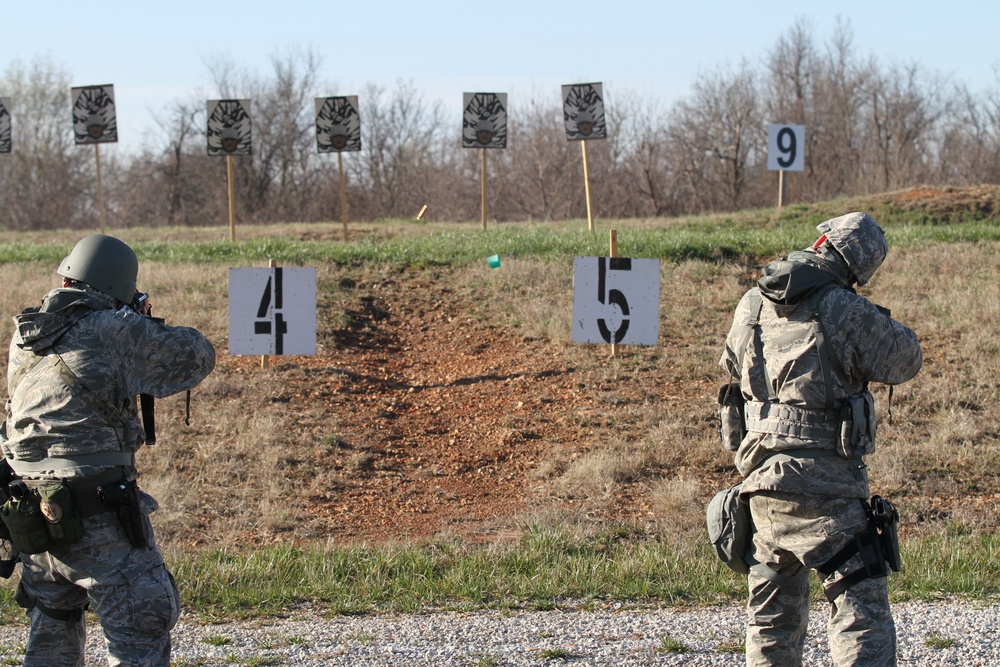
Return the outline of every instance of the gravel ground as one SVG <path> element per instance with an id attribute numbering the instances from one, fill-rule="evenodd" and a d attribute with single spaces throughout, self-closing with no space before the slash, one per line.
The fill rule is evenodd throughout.
<path id="1" fill-rule="evenodd" d="M 213 666 L 405 666 L 466 667 L 550 665 L 613 665 L 620 667 L 647 665 L 733 666 L 743 664 L 742 645 L 743 610 L 739 608 L 678 609 L 613 607 L 590 611 L 436 613 L 423 615 L 379 615 L 325 618 L 313 614 L 240 623 L 203 625 L 194 618 L 182 618 L 174 632 L 174 667 Z M 900 645 L 899 663 L 926 667 L 943 665 L 982 666 L 1000 665 L 1000 607 L 969 603 L 911 603 L 893 605 Z M 824 612 L 816 607 L 811 615 L 805 665 L 831 665 L 824 632 Z M 13 664 L 26 637 L 25 627 L 0 627 L 0 664 Z M 95 622 L 91 624 L 87 665 L 103 665 L 102 636 Z M 680 650 L 665 651 L 667 643 L 674 643 Z"/>

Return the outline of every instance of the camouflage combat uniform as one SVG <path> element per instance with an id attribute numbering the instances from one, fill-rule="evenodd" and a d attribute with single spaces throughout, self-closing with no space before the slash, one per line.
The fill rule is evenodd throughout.
<path id="1" fill-rule="evenodd" d="M 814 247 L 767 265 L 757 286 L 746 293 L 738 305 L 720 364 L 739 385 L 746 402 L 746 434 L 735 456 L 755 527 L 750 557 L 763 566 L 750 568 L 746 665 L 801 665 L 809 605 L 808 572 L 819 569 L 868 526 L 863 503 L 869 496 L 868 474 L 860 455 L 847 458 L 836 453 L 841 427 L 840 407 L 847 398 L 865 393 L 869 381 L 894 385 L 913 378 L 923 362 L 917 335 L 849 287 L 855 280 L 864 285 L 881 263 L 888 249 L 881 229 L 865 214 L 856 213 L 831 220 L 818 228 L 826 233 Z M 866 578 L 838 593 L 834 584 L 863 566 L 861 554 L 855 554 L 828 575 L 819 574 L 825 589 L 833 592 L 827 631 L 835 665 L 895 665 L 896 642 L 885 577 Z"/>
<path id="2" fill-rule="evenodd" d="M 76 481 L 121 475 L 126 479 L 135 480 L 134 454 L 146 439 L 135 408 L 137 394 L 165 397 L 191 388 L 208 375 L 215 363 L 215 349 L 203 335 L 191 328 L 170 326 L 124 308 L 116 311 L 114 298 L 76 282 L 73 287 L 50 291 L 39 308 L 31 308 L 15 318 L 16 330 L 10 346 L 8 380 L 11 390 L 3 452 L 13 468 L 26 482 L 58 479 Z M 22 554 L 22 603 L 29 607 L 30 633 L 24 666 L 82 666 L 84 662 L 84 608 L 89 604 L 99 617 L 107 642 L 111 665 L 169 665 L 170 633 L 179 613 L 178 591 L 149 530 L 149 548 L 133 548 L 114 510 L 85 517 L 83 539 L 33 555 Z M 79 380 L 88 395 L 62 378 L 56 363 L 59 359 Z M 153 498 L 139 491 L 144 516 L 157 508 Z M 106 466 L 108 457 L 121 457 L 122 465 Z M 94 409 L 99 402 L 105 404 L 105 415 Z"/>

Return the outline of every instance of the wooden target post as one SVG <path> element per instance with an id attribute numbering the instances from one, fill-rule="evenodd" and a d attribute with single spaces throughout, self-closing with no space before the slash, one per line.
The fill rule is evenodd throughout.
<path id="1" fill-rule="evenodd" d="M 613 258 L 618 256 L 617 230 L 611 228 L 609 236 L 610 253 L 609 256 Z M 618 343 L 614 340 L 615 336 L 612 336 L 611 351 L 611 357 L 614 358 L 619 356 Z M 589 199 L 588 201 L 588 214 L 589 212 Z M 590 231 L 593 231 L 592 226 Z"/>
<path id="2" fill-rule="evenodd" d="M 586 140 L 581 140 L 582 157 L 585 188 L 586 207 L 588 223 L 588 230 L 593 233 L 594 227 L 592 214 L 589 175 Z"/>
<path id="3" fill-rule="evenodd" d="M 227 178 L 228 200 L 228 208 L 230 235 L 231 242 L 235 242 L 235 224 L 233 170 L 232 159 L 232 155 L 226 155 L 227 165 Z"/>
<path id="4" fill-rule="evenodd" d="M 486 148 L 481 148 L 481 222 L 483 231 L 487 229 L 487 163 Z"/>
<path id="5" fill-rule="evenodd" d="M 97 201 L 99 210 L 100 222 L 100 230 L 101 234 L 105 234 L 106 224 L 106 214 L 104 202 L 99 147 L 99 143 L 94 144 L 96 167 L 97 189 Z"/>
<path id="6" fill-rule="evenodd" d="M 269 355 L 262 355 L 260 361 L 260 366 L 261 370 L 269 368 Z M 273 259 L 269 259 L 268 264 L 268 268 L 277 268 L 277 261 Z"/>
<path id="7" fill-rule="evenodd" d="M 777 209 L 780 214 L 783 203 L 783 178 L 785 171 L 783 170 L 779 170 L 778 175 L 778 196 Z"/>
<path id="8" fill-rule="evenodd" d="M 337 151 L 338 161 L 339 187 L 339 194 L 341 214 L 343 237 L 344 242 L 348 241 L 347 205 L 346 194 L 345 176 L 343 164 L 342 152 Z"/>

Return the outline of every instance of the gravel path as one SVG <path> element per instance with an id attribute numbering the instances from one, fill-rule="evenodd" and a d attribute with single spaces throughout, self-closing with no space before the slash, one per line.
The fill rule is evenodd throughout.
<path id="1" fill-rule="evenodd" d="M 239 623 L 200 625 L 195 618 L 183 618 L 174 632 L 173 667 L 356 666 L 400 666 L 469 667 L 549 665 L 612 665 L 622 667 L 645 665 L 741 666 L 745 657 L 731 647 L 742 645 L 743 610 L 738 608 L 711 608 L 698 610 L 613 608 L 592 611 L 434 613 L 423 615 L 382 615 L 325 618 L 313 615 Z M 910 603 L 893 605 L 900 645 L 899 664 L 926 667 L 943 665 L 1000 666 L 1000 607 L 971 603 Z M 824 633 L 824 612 L 816 607 L 811 615 L 805 665 L 831 666 Z M 0 664 L 10 664 L 27 636 L 24 627 L 0 627 Z M 87 665 L 103 665 L 102 635 L 95 623 L 89 632 Z M 682 649 L 673 653 L 663 650 L 669 639 Z"/>

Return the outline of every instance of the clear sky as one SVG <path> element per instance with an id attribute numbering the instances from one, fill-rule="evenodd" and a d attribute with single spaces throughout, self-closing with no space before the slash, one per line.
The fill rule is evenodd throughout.
<path id="1" fill-rule="evenodd" d="M 129 150 L 145 142 L 154 113 L 163 111 L 172 101 L 199 95 L 216 99 L 208 64 L 223 58 L 268 76 L 271 56 L 299 47 L 312 49 L 323 58 L 322 87 L 314 96 L 358 94 L 368 82 L 392 88 L 399 79 L 410 81 L 427 99 L 455 105 L 456 123 L 460 123 L 462 92 L 508 92 L 510 99 L 549 96 L 558 105 L 560 84 L 603 81 L 607 105 L 613 105 L 615 90 L 627 90 L 669 104 L 687 95 L 697 74 L 747 60 L 758 63 L 798 18 L 808 19 L 818 40 L 828 40 L 838 17 L 849 23 L 860 55 L 874 55 L 885 65 L 915 63 L 981 91 L 995 83 L 994 68 L 1000 61 L 997 34 L 1000 24 L 1000 6 L 986 1 L 840 0 L 836 2 L 695 0 L 592 1 L 488 0 L 309 2 L 294 0 L 219 2 L 211 0 L 99 0 L 88 2 L 57 0 L 0 0 L 0 75 L 14 59 L 26 62 L 45 55 L 71 72 L 72 86 L 114 84 L 120 144 L 111 150 Z"/>

